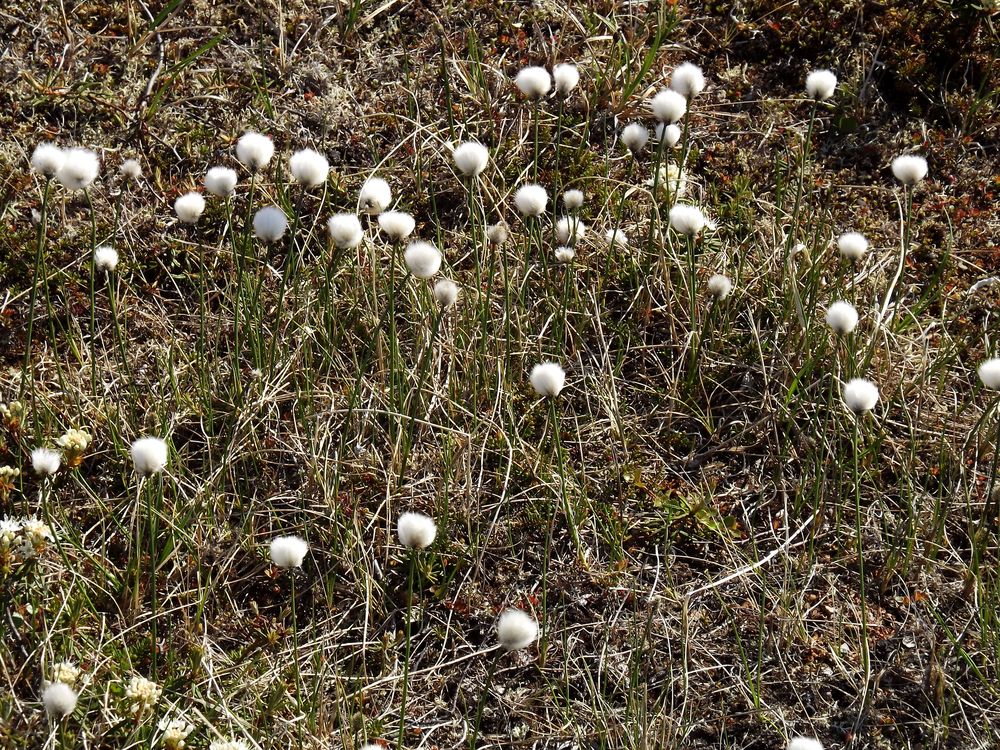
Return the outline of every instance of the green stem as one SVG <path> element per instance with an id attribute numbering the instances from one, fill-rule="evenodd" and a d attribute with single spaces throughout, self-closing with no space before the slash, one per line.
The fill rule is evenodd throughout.
<path id="1" fill-rule="evenodd" d="M 409 667 L 411 648 L 411 614 L 417 553 L 414 549 L 410 555 L 410 560 L 406 609 L 405 634 L 405 656 L 403 670 L 401 703 L 398 732 L 397 746 L 398 750 L 402 750 L 405 733 L 405 720 L 408 691 Z"/>

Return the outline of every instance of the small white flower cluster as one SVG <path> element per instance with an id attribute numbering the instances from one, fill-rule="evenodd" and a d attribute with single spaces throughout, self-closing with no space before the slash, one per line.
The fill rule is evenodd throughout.
<path id="1" fill-rule="evenodd" d="M 194 726 L 181 715 L 173 716 L 163 716 L 158 724 L 158 728 L 161 732 L 160 743 L 167 750 L 182 750 L 186 745 L 186 739 L 194 730 Z"/>
<path id="2" fill-rule="evenodd" d="M 163 690 L 157 683 L 140 676 L 133 676 L 126 688 L 125 695 L 131 705 L 130 709 L 132 713 L 137 715 L 143 713 L 154 706 L 159 700 Z"/>
<path id="3" fill-rule="evenodd" d="M 56 441 L 57 445 L 63 450 L 63 457 L 65 462 L 68 467 L 73 468 L 79 466 L 82 461 L 83 455 L 90 446 L 92 442 L 92 438 L 90 434 L 83 429 L 70 428 L 61 436 Z"/>
<path id="4" fill-rule="evenodd" d="M 13 563 L 18 561 L 22 562 L 33 559 L 44 551 L 48 542 L 53 541 L 53 535 L 49 526 L 36 518 L 18 519 L 4 518 L 0 523 L 0 571 L 9 572 Z"/>

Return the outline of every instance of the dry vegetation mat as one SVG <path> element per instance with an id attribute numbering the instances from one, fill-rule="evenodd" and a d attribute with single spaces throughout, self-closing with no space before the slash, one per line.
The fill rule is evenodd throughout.
<path id="1" fill-rule="evenodd" d="M 509 2 L 234 0 L 7 0 L 0 9 L 0 748 L 16 749 L 539 748 L 989 748 L 1000 744 L 1000 483 L 1000 333 L 997 3 L 986 1 Z"/>

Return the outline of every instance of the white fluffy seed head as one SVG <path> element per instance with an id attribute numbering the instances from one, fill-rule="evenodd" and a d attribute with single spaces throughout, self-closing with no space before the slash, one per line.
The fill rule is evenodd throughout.
<path id="1" fill-rule="evenodd" d="M 436 526 L 432 518 L 421 513 L 413 512 L 404 512 L 399 517 L 397 524 L 397 535 L 400 542 L 403 546 L 413 549 L 424 549 L 432 544 L 436 536 Z"/>
<path id="2" fill-rule="evenodd" d="M 410 214 L 398 211 L 386 211 L 378 215 L 378 223 L 382 232 L 393 241 L 400 241 L 406 238 L 412 233 L 415 227 L 415 220 Z"/>
<path id="3" fill-rule="evenodd" d="M 838 239 L 837 242 L 839 252 L 843 258 L 850 260 L 860 260 L 868 250 L 868 243 L 866 239 L 862 234 L 855 232 L 850 232 L 842 234 Z"/>
<path id="4" fill-rule="evenodd" d="M 33 151 L 30 161 L 32 168 L 47 178 L 55 177 L 62 167 L 66 160 L 65 152 L 59 147 L 52 143 L 39 143 Z"/>
<path id="5" fill-rule="evenodd" d="M 476 141 L 467 141 L 458 145 L 453 152 L 453 158 L 457 168 L 465 177 L 475 177 L 482 173 L 489 161 L 489 153 L 486 147 Z"/>
<path id="6" fill-rule="evenodd" d="M 707 280 L 707 288 L 710 294 L 717 300 L 722 300 L 726 298 L 731 294 L 733 286 L 732 282 L 727 276 L 720 274 L 714 274 Z"/>
<path id="7" fill-rule="evenodd" d="M 194 224 L 198 221 L 204 210 L 205 206 L 205 201 L 202 195 L 196 192 L 190 192 L 177 198 L 174 205 L 175 212 L 179 220 L 184 223 Z"/>
<path id="8" fill-rule="evenodd" d="M 545 212 L 548 201 L 548 195 L 546 190 L 542 186 L 535 184 L 527 184 L 522 186 L 516 191 L 514 199 L 516 207 L 521 214 L 525 216 L 540 216 Z"/>
<path id="9" fill-rule="evenodd" d="M 567 96 L 578 85 L 580 78 L 580 74 L 576 65 L 569 63 L 559 63 L 553 69 L 553 76 L 557 93 L 563 96 Z"/>
<path id="10" fill-rule="evenodd" d="M 845 335 L 850 333 L 856 328 L 859 318 L 856 308 L 851 303 L 844 301 L 835 301 L 827 307 L 826 316 L 826 323 L 837 335 Z"/>
<path id="11" fill-rule="evenodd" d="M 878 401 L 879 393 L 877 386 L 868 380 L 860 378 L 854 378 L 846 383 L 843 388 L 843 399 L 848 408 L 856 414 L 864 413 L 874 408 Z"/>
<path id="12" fill-rule="evenodd" d="M 553 397 L 558 396 L 565 386 L 565 373 L 562 367 L 554 362 L 543 362 L 535 365 L 530 374 L 530 383 L 538 395 L 545 397 Z"/>
<path id="13" fill-rule="evenodd" d="M 536 640 L 538 633 L 538 623 L 529 615 L 521 610 L 509 609 L 502 613 L 497 623 L 497 639 L 501 646 L 508 652 L 525 648 L 532 644 Z"/>
<path id="14" fill-rule="evenodd" d="M 617 247 L 623 249 L 629 246 L 628 238 L 621 229 L 610 229 L 605 231 L 605 239 L 608 244 L 613 247 Z"/>
<path id="15" fill-rule="evenodd" d="M 269 555 L 273 564 L 280 568 L 286 569 L 301 566 L 309 549 L 308 543 L 300 537 L 295 535 L 278 536 L 270 542 Z"/>
<path id="16" fill-rule="evenodd" d="M 440 268 L 442 257 L 438 249 L 429 243 L 421 241 L 415 241 L 410 243 L 404 254 L 404 261 L 410 273 L 417 278 L 428 279 L 434 276 Z"/>
<path id="17" fill-rule="evenodd" d="M 647 128 L 639 123 L 633 122 L 626 126 L 622 133 L 622 140 L 626 147 L 634 154 L 638 154 L 647 144 L 649 137 L 649 132 Z"/>
<path id="18" fill-rule="evenodd" d="M 67 684 L 60 682 L 53 682 L 43 689 L 42 698 L 45 709 L 48 715 L 55 718 L 61 718 L 73 713 L 77 704 L 77 693 Z"/>
<path id="19" fill-rule="evenodd" d="M 167 444 L 159 438 L 140 438 L 132 444 L 132 462 L 135 466 L 136 473 L 145 476 L 152 474 L 158 474 L 167 467 Z"/>
<path id="20" fill-rule="evenodd" d="M 146 437 L 134 441 L 131 446 L 131 453 L 135 469 L 138 474 L 145 476 L 162 472 L 166 466 L 168 458 L 168 447 L 164 440 L 153 437 Z"/>
<path id="21" fill-rule="evenodd" d="M 121 163 L 119 170 L 123 177 L 133 180 L 138 180 L 142 172 L 140 163 L 135 159 L 127 159 Z"/>
<path id="22" fill-rule="evenodd" d="M 289 168 L 293 178 L 298 182 L 307 187 L 316 187 L 325 182 L 329 173 L 329 164 L 327 159 L 321 154 L 311 149 L 305 149 L 296 152 L 290 157 Z"/>
<path id="23" fill-rule="evenodd" d="M 56 175 L 56 179 L 68 190 L 80 190 L 85 189 L 91 185 L 98 175 L 100 166 L 97 154 L 89 149 L 79 148 L 72 148 L 63 152 L 64 160 Z"/>
<path id="24" fill-rule="evenodd" d="M 1000 358 L 992 358 L 982 363 L 978 369 L 978 375 L 984 386 L 992 390 L 1000 390 Z"/>
<path id="25" fill-rule="evenodd" d="M 562 246 L 555 249 L 554 254 L 557 261 L 561 263 L 567 263 L 573 260 L 576 254 L 574 249 L 571 247 Z"/>
<path id="26" fill-rule="evenodd" d="M 530 99 L 538 99 L 546 95 L 550 89 L 552 83 L 550 75 L 544 68 L 537 66 L 531 66 L 522 69 L 517 74 L 514 81 L 515 85 L 524 95 Z"/>
<path id="27" fill-rule="evenodd" d="M 433 289 L 433 295 L 435 300 L 441 307 L 446 308 L 452 306 L 457 302 L 460 292 L 459 286 L 453 281 L 449 279 L 440 279 L 435 285 Z"/>
<path id="28" fill-rule="evenodd" d="M 801 737 L 801 736 L 790 739 L 787 745 L 787 750 L 823 750 L 823 744 L 814 738 Z"/>
<path id="29" fill-rule="evenodd" d="M 576 189 L 566 191 L 563 195 L 563 203 L 566 210 L 574 211 L 582 207 L 585 197 L 583 191 Z"/>
<path id="30" fill-rule="evenodd" d="M 32 467 L 36 475 L 43 476 L 51 476 L 57 473 L 61 464 L 61 456 L 59 452 L 47 448 L 41 447 L 33 450 L 31 454 L 31 459 Z"/>
<path id="31" fill-rule="evenodd" d="M 238 179 L 237 173 L 232 169 L 225 167 L 213 167 L 208 170 L 205 176 L 204 183 L 206 190 L 211 194 L 220 197 L 228 197 L 234 192 Z"/>
<path id="32" fill-rule="evenodd" d="M 361 210 L 371 215 L 380 214 L 388 208 L 392 200 L 392 191 L 387 182 L 381 178 L 374 177 L 369 179 L 363 184 L 359 193 L 359 203 Z"/>
<path id="33" fill-rule="evenodd" d="M 276 206 L 269 206 L 258 210 L 253 219 L 253 227 L 255 236 L 263 242 L 274 242 L 282 238 L 288 226 L 288 219 L 282 210 Z"/>
<path id="34" fill-rule="evenodd" d="M 687 109 L 687 101 L 683 95 L 671 89 L 663 89 L 654 96 L 651 102 L 651 106 L 654 116 L 663 123 L 675 123 L 683 117 Z"/>
<path id="35" fill-rule="evenodd" d="M 706 223 L 705 217 L 701 210 L 697 207 L 685 204 L 676 204 L 669 210 L 669 222 L 671 227 L 678 233 L 691 236 L 696 235 L 703 229 Z"/>
<path id="36" fill-rule="evenodd" d="M 891 164 L 891 168 L 894 175 L 901 183 L 911 187 L 926 177 L 928 170 L 926 159 L 917 155 L 905 154 L 894 158 Z"/>
<path id="37" fill-rule="evenodd" d="M 496 245 L 503 245 L 507 240 L 509 235 L 507 226 L 501 222 L 496 224 L 490 225 L 487 229 L 487 238 L 490 243 Z"/>
<path id="38" fill-rule="evenodd" d="M 108 273 L 112 272 L 116 269 L 119 259 L 119 254 L 115 249 L 109 246 L 99 246 L 94 253 L 94 264 L 96 269 Z"/>
<path id="39" fill-rule="evenodd" d="M 250 131 L 241 136 L 237 143 L 236 150 L 237 159 L 251 170 L 259 170 L 266 166 L 272 158 L 274 151 L 273 141 L 265 135 Z"/>
<path id="40" fill-rule="evenodd" d="M 835 91 L 837 83 L 837 78 L 835 74 L 828 70 L 817 70 L 809 73 L 806 78 L 805 85 L 805 89 L 808 96 L 812 99 L 823 101 L 832 97 Z"/>
<path id="41" fill-rule="evenodd" d="M 675 68 L 671 75 L 670 88 L 689 99 L 701 93 L 705 86 L 705 79 L 702 69 L 693 63 L 685 62 Z"/>
<path id="42" fill-rule="evenodd" d="M 348 213 L 339 213 L 330 217 L 327 223 L 327 227 L 332 240 L 339 249 L 347 249 L 356 247 L 362 242 L 364 235 L 361 223 L 357 215 Z"/>
<path id="43" fill-rule="evenodd" d="M 656 127 L 656 138 L 658 143 L 662 141 L 665 146 L 669 148 L 675 147 L 680 141 L 682 134 L 681 128 L 674 124 L 660 123 Z"/>
<path id="44" fill-rule="evenodd" d="M 557 241 L 562 245 L 567 245 L 574 244 L 584 237 L 587 229 L 586 224 L 576 217 L 565 216 L 560 218 L 556 225 L 556 233 Z"/>

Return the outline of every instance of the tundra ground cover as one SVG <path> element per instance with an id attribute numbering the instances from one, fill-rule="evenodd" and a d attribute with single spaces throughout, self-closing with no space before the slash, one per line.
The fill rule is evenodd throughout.
<path id="1" fill-rule="evenodd" d="M 274 4 L 167 3 L 162 6 L 88 4 L 3 8 L 0 221 L 3 308 L 2 583 L 5 603 L 0 736 L 9 747 L 323 747 L 388 746 L 777 747 L 800 734 L 832 747 L 985 747 L 996 741 L 997 372 L 996 285 L 994 14 L 976 5 L 934 6 L 595 3 L 584 8 L 499 4 Z"/>

